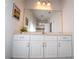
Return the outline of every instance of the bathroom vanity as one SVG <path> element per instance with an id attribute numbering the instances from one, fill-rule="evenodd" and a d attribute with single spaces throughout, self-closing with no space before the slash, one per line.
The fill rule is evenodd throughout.
<path id="1" fill-rule="evenodd" d="M 32 33 L 18 34 L 14 35 L 13 44 L 12 48 L 13 46 L 12 52 L 12 58 L 26 58 L 24 59 L 32 58 L 36 59 L 39 58 L 43 58 L 41 59 L 46 58 L 50 58 L 65 57 L 72 57 L 72 36 L 69 32 L 68 34 L 64 33 L 63 34 L 59 33 L 46 33 L 42 34 L 42 32 L 36 32 Z"/>
<path id="2" fill-rule="evenodd" d="M 71 58 L 73 55 L 72 51 L 73 49 L 72 42 L 73 38 L 72 33 L 64 33 L 63 30 L 63 24 L 62 15 L 62 11 L 52 10 L 39 10 L 27 9 L 23 12 L 25 12 L 24 17 L 26 17 L 29 19 L 24 18 L 24 27 L 26 27 L 26 28 L 28 32 L 27 32 L 20 34 L 14 34 L 13 44 L 11 45 L 13 45 L 12 48 L 13 46 L 12 51 L 12 58 L 17 59 L 15 58 L 22 59 L 44 59 L 44 58 L 46 59 L 61 58 L 59 59 L 63 58 L 67 58 L 65 57 Z"/>

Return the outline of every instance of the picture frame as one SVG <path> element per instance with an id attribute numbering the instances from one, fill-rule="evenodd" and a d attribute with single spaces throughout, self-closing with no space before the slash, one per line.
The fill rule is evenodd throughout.
<path id="1" fill-rule="evenodd" d="M 13 17 L 17 18 L 19 21 L 20 15 L 20 10 L 15 4 L 14 2 L 13 4 L 13 12 L 12 13 Z"/>

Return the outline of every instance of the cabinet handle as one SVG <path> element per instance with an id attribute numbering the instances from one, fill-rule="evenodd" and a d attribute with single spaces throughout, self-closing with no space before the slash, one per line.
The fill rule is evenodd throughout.
<path id="1" fill-rule="evenodd" d="M 58 47 L 61 47 L 59 42 Z"/>
<path id="2" fill-rule="evenodd" d="M 43 48 L 44 46 L 44 41 L 43 43 Z"/>
<path id="3" fill-rule="evenodd" d="M 47 45 L 44 41 L 43 43 L 43 47 L 47 47 Z"/>
<path id="4" fill-rule="evenodd" d="M 47 46 L 46 42 L 45 44 L 44 44 L 46 48 Z"/>
<path id="5" fill-rule="evenodd" d="M 28 43 L 28 47 L 30 47 L 30 43 Z"/>

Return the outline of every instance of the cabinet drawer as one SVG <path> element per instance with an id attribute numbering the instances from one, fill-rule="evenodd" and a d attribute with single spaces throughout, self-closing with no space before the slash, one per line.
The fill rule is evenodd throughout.
<path id="1" fill-rule="evenodd" d="M 61 40 L 72 40 L 72 36 L 59 36 L 58 39 Z"/>
<path id="2" fill-rule="evenodd" d="M 63 38 L 64 40 L 71 39 L 71 36 L 63 36 Z"/>
<path id="3" fill-rule="evenodd" d="M 57 40 L 57 36 L 45 36 L 45 39 L 48 40 Z"/>
<path id="4" fill-rule="evenodd" d="M 12 56 L 14 58 L 27 58 L 28 56 L 28 50 L 29 52 L 28 43 L 30 42 L 24 41 L 14 41 L 13 43 Z"/>
<path id="5" fill-rule="evenodd" d="M 31 40 L 43 40 L 43 36 L 41 35 L 31 35 Z"/>
<path id="6" fill-rule="evenodd" d="M 30 36 L 28 35 L 15 35 L 14 38 L 14 40 L 29 40 L 30 38 Z"/>

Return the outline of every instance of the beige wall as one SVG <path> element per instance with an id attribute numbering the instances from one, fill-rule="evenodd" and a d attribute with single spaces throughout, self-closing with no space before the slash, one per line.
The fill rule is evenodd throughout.
<path id="1" fill-rule="evenodd" d="M 13 17 L 12 16 L 13 20 L 15 20 L 16 24 L 16 32 L 15 33 L 20 31 L 20 30 L 24 25 L 24 1 L 22 0 L 13 0 L 13 3 L 15 3 L 21 11 L 20 14 L 20 19 L 18 20 Z"/>
<path id="2" fill-rule="evenodd" d="M 5 18 L 5 53 L 6 51 L 5 55 L 5 59 L 10 59 L 12 55 L 12 41 L 14 33 L 18 32 L 19 30 L 23 25 L 23 8 L 24 10 L 23 2 L 22 1 L 24 0 L 6 0 L 5 4 L 6 2 L 5 13 L 6 11 Z M 13 2 L 14 2 L 15 2 L 17 6 L 21 9 L 21 14 L 20 17 L 21 15 L 20 20 L 18 20 L 12 16 L 12 15 Z"/>
<path id="3" fill-rule="evenodd" d="M 63 32 L 73 32 L 74 28 L 74 0 L 63 0 L 63 5 L 62 9 L 63 13 Z"/>

